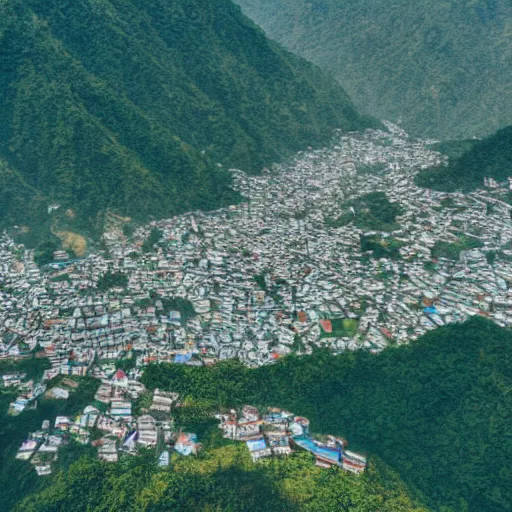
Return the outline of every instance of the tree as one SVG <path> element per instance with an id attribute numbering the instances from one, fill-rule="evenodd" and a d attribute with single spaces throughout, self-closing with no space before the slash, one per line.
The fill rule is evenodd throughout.
<path id="1" fill-rule="evenodd" d="M 111 288 L 118 287 L 125 288 L 128 284 L 128 277 L 125 273 L 121 272 L 114 272 L 108 271 L 98 279 L 97 288 L 100 291 L 105 291 Z"/>

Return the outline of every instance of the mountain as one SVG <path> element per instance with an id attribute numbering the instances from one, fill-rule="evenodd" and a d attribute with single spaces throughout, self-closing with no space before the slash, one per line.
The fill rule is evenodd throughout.
<path id="1" fill-rule="evenodd" d="M 139 219 L 167 216 L 189 209 L 218 207 L 238 199 L 230 187 L 229 166 L 253 172 L 306 146 L 326 143 L 334 128 L 357 131 L 373 124 L 359 115 L 343 89 L 312 65 L 278 47 L 228 0 L 47 0 L 1 0 L 0 9 L 0 156 L 7 164 L 0 169 L 0 182 L 22 184 L 14 200 L 2 189 L 1 203 L 9 221 L 30 222 L 24 207 L 35 197 L 46 205 L 60 204 L 59 222 L 93 230 L 107 209 Z M 25 203 L 23 199 L 22 189 L 30 192 Z"/>
<path id="2" fill-rule="evenodd" d="M 222 407 L 234 407 L 249 403 L 281 407 L 310 418 L 312 431 L 344 436 L 356 451 L 368 451 L 371 457 L 376 455 L 393 468 L 410 487 L 421 492 L 429 507 L 447 512 L 500 512 L 512 509 L 511 467 L 512 443 L 510 428 L 512 405 L 512 332 L 480 317 L 474 317 L 463 324 L 454 324 L 431 331 L 409 345 L 390 347 L 376 355 L 365 352 L 351 352 L 336 356 L 327 351 L 319 351 L 311 356 L 290 356 L 272 365 L 249 369 L 234 361 L 223 362 L 211 367 L 194 368 L 177 365 L 153 365 L 144 372 L 143 383 L 150 388 L 167 388 L 179 393 L 198 415 Z"/>
<path id="3" fill-rule="evenodd" d="M 512 4 L 507 0 L 476 0 L 469 2 L 454 0 L 419 2 L 404 0 L 373 0 L 369 2 L 354 0 L 237 0 L 246 14 L 262 26 L 270 37 L 325 69 L 332 71 L 359 107 L 377 116 L 394 121 L 401 119 L 404 127 L 410 134 L 446 139 L 455 139 L 486 135 L 512 123 Z"/>
<path id="4" fill-rule="evenodd" d="M 468 146 L 462 154 L 458 154 L 456 150 L 460 147 L 461 142 L 440 144 L 436 149 L 451 156 L 447 165 L 436 168 L 423 170 L 415 177 L 418 185 L 444 191 L 452 192 L 456 190 L 471 191 L 484 185 L 484 178 L 492 178 L 499 182 L 503 182 L 512 176 L 512 126 L 509 126 L 480 141 L 465 141 L 461 144 Z"/>

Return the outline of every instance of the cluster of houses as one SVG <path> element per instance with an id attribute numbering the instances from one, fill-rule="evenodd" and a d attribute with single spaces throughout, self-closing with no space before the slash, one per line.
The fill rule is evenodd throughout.
<path id="1" fill-rule="evenodd" d="M 151 406 L 139 415 L 132 414 L 132 404 L 117 387 L 104 383 L 96 392 L 94 405 L 89 405 L 75 416 L 58 415 L 51 423 L 49 419 L 44 420 L 40 429 L 29 434 L 16 453 L 16 459 L 30 461 L 39 476 L 51 475 L 53 463 L 57 460 L 59 448 L 67 445 L 72 441 L 97 448 L 98 459 L 109 462 L 117 462 L 122 454 L 137 455 L 142 447 L 156 449 L 159 467 L 167 467 L 170 461 L 170 453 L 174 451 L 184 456 L 195 455 L 203 448 L 196 435 L 175 430 L 170 411 L 177 403 L 178 397 L 176 393 L 155 390 Z M 311 434 L 308 420 L 277 408 L 270 408 L 262 415 L 256 407 L 246 406 L 238 413 L 233 410 L 226 414 L 217 414 L 224 438 L 236 441 L 245 442 L 253 462 L 272 456 L 287 456 L 300 449 L 308 451 L 315 456 L 316 465 L 325 468 L 336 466 L 355 473 L 364 472 L 367 463 L 366 457 L 346 449 L 347 441 L 333 436 L 324 436 L 323 440 L 315 439 Z"/>
<path id="2" fill-rule="evenodd" d="M 118 370 L 111 381 L 102 383 L 96 393 L 94 404 L 86 406 L 80 413 L 72 417 L 60 415 L 51 423 L 48 419 L 44 421 L 40 430 L 30 433 L 17 452 L 16 458 L 22 460 L 30 460 L 39 475 L 49 475 L 52 470 L 52 463 L 57 459 L 59 446 L 67 445 L 72 440 L 83 445 L 90 445 L 97 448 L 98 458 L 108 462 L 117 462 L 121 453 L 136 455 L 140 448 L 155 448 L 158 453 L 158 462 L 160 466 L 169 466 L 170 452 L 174 451 L 185 456 L 198 453 L 201 447 L 195 434 L 176 431 L 170 413 L 172 406 L 176 404 L 179 396 L 175 393 L 155 390 L 150 407 L 139 415 L 133 414 L 132 409 L 133 400 L 142 389 L 131 389 L 132 393 L 127 393 L 130 388 L 124 372 Z M 58 386 L 47 392 L 47 398 L 67 399 L 69 395 L 64 395 L 60 391 L 68 392 L 65 387 L 75 387 L 79 384 L 64 378 Z M 53 390 L 54 395 L 48 395 Z"/>
<path id="3" fill-rule="evenodd" d="M 50 420 L 44 420 L 40 430 L 30 433 L 28 439 L 23 442 L 16 454 L 16 459 L 21 460 L 30 460 L 39 476 L 51 474 L 52 470 L 51 465 L 58 457 L 57 451 L 63 442 L 62 432 L 67 430 L 68 422 L 62 423 L 62 417 L 57 417 L 55 421 L 54 433 L 50 434 Z"/>
<path id="4" fill-rule="evenodd" d="M 9 414 L 14 416 L 19 414 L 25 410 L 29 410 L 37 406 L 37 398 L 43 394 L 46 390 L 46 384 L 43 382 L 36 382 L 32 379 L 24 382 L 24 377 L 17 376 L 19 377 L 13 382 L 11 379 L 7 380 L 9 387 L 16 387 L 19 394 L 14 401 L 10 403 L 9 410 Z M 8 373 L 8 377 L 12 374 Z M 6 380 L 3 378 L 5 384 Z M 7 375 L 3 375 L 4 378 Z"/>
<path id="5" fill-rule="evenodd" d="M 318 346 L 336 353 L 360 349 L 378 352 L 390 344 L 403 344 L 438 326 L 464 320 L 472 315 L 484 315 L 502 326 L 512 326 L 512 234 L 511 207 L 505 199 L 511 184 L 486 180 L 487 187 L 472 193 L 441 193 L 418 188 L 413 182 L 417 171 L 443 162 L 444 156 L 429 149 L 429 141 L 412 140 L 390 124 L 389 131 L 369 130 L 362 134 L 338 134 L 329 148 L 300 152 L 295 158 L 253 177 L 233 170 L 234 187 L 246 201 L 214 212 L 193 212 L 143 225 L 129 239 L 123 234 L 122 222 L 109 222 L 103 241 L 108 250 L 93 250 L 86 258 L 69 260 L 61 250 L 55 254 L 55 262 L 40 269 L 34 261 L 34 253 L 5 235 L 0 238 L 0 360 L 33 356 L 47 357 L 52 364 L 43 381 L 59 375 L 74 376 L 92 375 L 103 379 L 107 367 L 120 359 L 132 359 L 139 377 L 148 363 L 161 361 L 192 365 L 212 364 L 219 360 L 236 357 L 252 366 L 267 364 L 290 353 L 309 354 Z M 389 200 L 403 207 L 392 232 L 367 232 L 358 227 L 356 211 L 346 207 L 347 202 L 373 191 L 384 192 Z M 377 258 L 362 249 L 361 236 L 377 237 L 383 246 L 396 242 L 399 256 Z M 463 240 L 476 242 L 454 259 L 436 255 L 436 243 L 456 244 Z M 105 289 L 97 284 L 106 272 L 126 274 L 127 284 Z M 16 400 L 17 412 L 30 405 L 43 390 L 35 384 Z M 158 229 L 160 240 L 148 251 L 143 243 Z M 353 220 L 338 226 L 327 220 L 353 214 Z"/>
<path id="6" fill-rule="evenodd" d="M 275 408 L 270 408 L 265 414 L 261 415 L 258 409 L 252 406 L 245 406 L 239 414 L 234 409 L 228 414 L 218 414 L 217 416 L 220 421 L 219 428 L 222 429 L 224 438 L 245 442 L 247 447 L 254 462 L 266 457 L 291 455 L 293 448 L 306 450 L 315 456 L 316 465 L 325 468 L 336 466 L 350 472 L 359 473 L 364 471 L 367 463 L 366 457 L 346 449 L 347 442 L 343 439 L 328 435 L 325 442 L 313 438 L 310 431 L 310 424 L 307 418 L 296 416 L 292 413 Z"/>

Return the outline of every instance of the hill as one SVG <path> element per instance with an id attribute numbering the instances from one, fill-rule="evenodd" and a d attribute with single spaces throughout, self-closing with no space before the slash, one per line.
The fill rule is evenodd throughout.
<path id="1" fill-rule="evenodd" d="M 82 377 L 77 391 L 73 392 L 68 400 L 39 399 L 37 410 L 27 411 L 16 417 L 6 416 L 6 409 L 16 393 L 7 389 L 0 393 L 0 484 L 2 488 L 2 511 L 36 512 L 61 510 L 86 511 L 108 510 L 115 511 L 205 511 L 218 510 L 238 512 L 261 511 L 263 502 L 267 511 L 308 512 L 339 510 L 349 505 L 351 511 L 366 512 L 426 512 L 418 498 L 414 496 L 396 473 L 379 459 L 372 458 L 366 475 L 357 476 L 341 471 L 326 471 L 315 466 L 312 456 L 304 452 L 280 459 L 270 459 L 254 465 L 244 443 L 236 443 L 223 439 L 215 419 L 193 424 L 193 413 L 173 414 L 180 426 L 198 432 L 203 448 L 197 457 L 185 458 L 175 454 L 171 459 L 171 468 L 157 468 L 156 450 L 145 449 L 136 457 L 125 454 L 117 464 L 99 461 L 94 448 L 73 442 L 59 449 L 59 457 L 51 476 L 38 477 L 29 461 L 15 460 L 15 454 L 28 431 L 37 431 L 44 419 L 51 419 L 60 414 L 73 416 L 91 402 L 100 380 Z M 4 360 L 0 366 L 1 371 L 21 370 L 33 377 L 40 377 L 44 368 L 50 366 L 46 360 L 30 359 L 13 365 Z"/>
<path id="2" fill-rule="evenodd" d="M 416 180 L 417 185 L 450 192 L 457 190 L 468 192 L 484 185 L 484 178 L 492 178 L 499 182 L 503 182 L 512 176 L 512 126 L 509 126 L 480 141 L 471 141 L 469 147 L 461 154 L 456 153 L 461 143 L 444 144 L 434 149 L 455 156 L 450 157 L 447 165 L 436 168 L 424 170 L 417 175 Z"/>
<path id="3" fill-rule="evenodd" d="M 171 389 L 188 398 L 189 408 L 199 418 L 210 410 L 249 403 L 272 405 L 289 409 L 310 419 L 313 431 L 343 435 L 358 450 L 366 450 L 372 455 L 377 455 L 396 470 L 407 484 L 421 491 L 430 506 L 436 510 L 451 511 L 498 512 L 512 509 L 511 469 L 512 445 L 510 434 L 512 341 L 512 333 L 482 318 L 474 317 L 465 323 L 447 326 L 428 333 L 410 345 L 387 349 L 380 354 L 350 353 L 334 357 L 322 351 L 307 357 L 290 356 L 271 366 L 249 369 L 234 361 L 223 362 L 211 368 L 195 368 L 176 365 L 150 366 L 142 378 L 147 386 Z"/>
<path id="4" fill-rule="evenodd" d="M 0 181 L 19 191 L 13 199 L 2 190 L 3 219 L 27 224 L 42 217 L 25 211 L 26 203 L 39 212 L 39 205 L 61 204 L 55 215 L 63 228 L 94 231 L 101 222 L 101 215 L 108 209 L 143 220 L 151 216 L 160 217 L 195 208 L 210 209 L 238 200 L 230 186 L 230 174 L 225 169 L 233 166 L 252 173 L 298 149 L 327 142 L 333 129 L 358 130 L 373 123 L 359 116 L 345 92 L 316 68 L 271 41 L 228 0 L 177 0 L 169 3 L 162 0 L 55 0 L 44 2 L 33 0 L 1 0 L 0 9 L 0 156 L 7 164 L 0 169 Z"/>
<path id="5" fill-rule="evenodd" d="M 509 78 L 512 74 L 512 53 L 511 36 L 512 4 L 507 0 L 477 0 L 470 2 L 451 0 L 440 2 L 411 2 L 404 0 L 375 0 L 368 2 L 353 0 L 237 0 L 246 14 L 262 26 L 270 37 L 334 74 L 359 107 L 376 116 L 394 121 L 401 119 L 405 129 L 412 134 L 445 139 L 461 139 L 473 136 L 484 136 L 512 123 L 512 88 Z"/>

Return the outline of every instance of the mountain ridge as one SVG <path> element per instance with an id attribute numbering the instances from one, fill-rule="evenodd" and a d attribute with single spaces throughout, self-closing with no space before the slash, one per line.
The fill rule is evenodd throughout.
<path id="1" fill-rule="evenodd" d="M 376 123 L 359 115 L 345 92 L 316 68 L 287 52 L 271 41 L 228 0 L 177 2 L 122 0 L 54 0 L 46 2 L 9 0 L 2 3 L 0 27 L 2 71 L 0 81 L 0 107 L 5 121 L 0 129 L 0 155 L 33 187 L 49 200 L 74 209 L 77 218 L 93 219 L 106 208 L 143 219 L 166 216 L 194 208 L 210 209 L 232 203 L 238 199 L 230 188 L 231 177 L 225 168 L 236 167 L 252 172 L 305 146 L 326 143 L 333 129 L 357 130 Z M 13 216 L 20 223 L 24 215 L 6 198 Z"/>
<path id="2" fill-rule="evenodd" d="M 237 0 L 244 12 L 264 28 L 269 36 L 296 53 L 332 72 L 361 109 L 394 122 L 401 118 L 404 129 L 413 135 L 446 139 L 460 139 L 476 136 L 481 137 L 512 123 L 512 91 L 509 78 L 512 74 L 511 28 L 512 5 L 504 0 L 478 0 L 462 3 L 457 1 L 412 3 L 399 0 L 364 3 L 353 0 L 342 2 L 334 0 Z"/>
<path id="3" fill-rule="evenodd" d="M 447 165 L 423 170 L 416 176 L 416 183 L 421 186 L 448 192 L 459 190 L 467 192 L 484 187 L 484 178 L 491 178 L 499 182 L 505 182 L 512 174 L 512 126 L 508 126 L 481 140 L 475 141 L 466 141 L 467 149 L 461 153 L 457 152 L 450 156 Z M 449 153 L 459 146 L 460 142 L 439 145 L 438 151 Z"/>
<path id="4" fill-rule="evenodd" d="M 499 512 L 511 509 L 512 495 L 508 482 L 511 474 L 508 463 L 512 448 L 507 429 L 511 405 L 509 364 L 512 360 L 512 332 L 481 317 L 475 316 L 463 323 L 447 325 L 429 332 L 407 345 L 388 347 L 377 355 L 366 352 L 347 352 L 334 356 L 326 350 L 320 350 L 309 356 L 289 356 L 273 364 L 250 369 L 233 360 L 220 363 L 212 367 L 186 367 L 182 365 L 149 365 L 142 380 L 148 389 L 171 389 L 182 396 L 198 414 L 224 407 L 239 407 L 245 404 L 271 404 L 309 418 L 313 431 L 338 435 L 350 440 L 349 448 L 377 455 L 396 470 L 410 488 L 419 490 L 426 504 L 434 510 Z"/>

